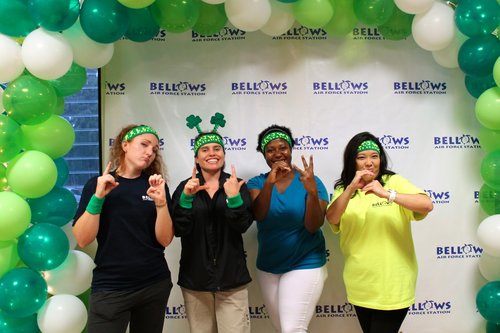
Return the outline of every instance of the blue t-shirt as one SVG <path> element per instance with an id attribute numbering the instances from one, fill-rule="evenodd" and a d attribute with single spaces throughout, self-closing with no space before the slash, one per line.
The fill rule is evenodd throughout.
<path id="1" fill-rule="evenodd" d="M 311 235 L 304 226 L 307 192 L 299 179 L 300 174 L 296 172 L 293 180 L 282 194 L 273 186 L 269 211 L 265 218 L 257 223 L 258 233 L 258 245 L 257 266 L 259 270 L 276 274 L 281 274 L 292 270 L 322 267 L 326 262 L 325 240 L 321 228 Z M 257 189 L 261 191 L 268 174 L 261 174 L 249 180 L 247 185 L 249 189 Z M 319 200 L 328 201 L 328 194 L 326 188 L 319 178 L 315 177 L 318 189 Z"/>

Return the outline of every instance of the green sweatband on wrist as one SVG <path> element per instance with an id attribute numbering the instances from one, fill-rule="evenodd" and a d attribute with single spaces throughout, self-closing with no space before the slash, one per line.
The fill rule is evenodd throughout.
<path id="1" fill-rule="evenodd" d="M 96 195 L 94 194 L 89 201 L 89 202 L 85 210 L 91 214 L 96 215 L 101 213 L 103 204 L 105 199 L 105 197 L 101 198 L 96 197 Z"/>
<path id="2" fill-rule="evenodd" d="M 243 200 L 240 193 L 233 197 L 228 197 L 226 201 L 229 208 L 235 208 L 239 207 L 243 205 Z"/>
<path id="3" fill-rule="evenodd" d="M 179 205 L 184 208 L 189 209 L 193 208 L 192 207 L 192 203 L 194 199 L 194 196 L 192 195 L 187 195 L 183 192 L 182 191 L 179 201 Z"/>

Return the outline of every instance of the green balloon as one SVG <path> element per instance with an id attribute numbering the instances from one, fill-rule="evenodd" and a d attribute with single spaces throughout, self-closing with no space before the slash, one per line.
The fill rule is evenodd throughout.
<path id="1" fill-rule="evenodd" d="M 57 96 L 56 106 L 54 110 L 54 114 L 57 115 L 61 115 L 64 113 L 65 103 L 64 98 L 58 94 L 56 94 Z"/>
<path id="2" fill-rule="evenodd" d="M 179 33 L 187 31 L 195 25 L 200 15 L 200 0 L 156 0 L 149 8 L 154 19 L 159 26 L 165 29 L 169 32 Z"/>
<path id="3" fill-rule="evenodd" d="M 490 215 L 499 214 L 500 212 L 500 190 L 498 191 L 490 187 L 484 183 L 479 192 L 479 202 L 482 209 L 484 210 L 486 214 Z"/>
<path id="4" fill-rule="evenodd" d="M 49 119 L 41 123 L 34 125 L 21 125 L 21 129 L 23 136 L 24 149 L 29 150 L 36 150 L 45 153 L 53 159 L 55 159 L 63 156 L 69 152 L 73 146 L 75 139 L 75 134 L 74 129 L 70 123 L 63 117 L 56 115 L 52 115 Z"/>
<path id="5" fill-rule="evenodd" d="M 354 11 L 359 20 L 366 25 L 371 26 L 378 26 L 382 25 L 389 20 L 393 13 L 396 7 L 393 0 L 354 0 Z"/>
<path id="6" fill-rule="evenodd" d="M 486 333 L 500 333 L 500 323 L 489 321 L 488 320 L 486 327 Z"/>
<path id="7" fill-rule="evenodd" d="M 9 316 L 18 318 L 30 316 L 36 313 L 42 306 L 45 302 L 48 295 L 47 290 L 47 285 L 40 273 L 28 268 L 15 268 L 4 275 L 0 280 L 0 309 Z"/>
<path id="8" fill-rule="evenodd" d="M 493 69 L 493 77 L 495 82 L 497 86 L 500 86 L 500 57 L 495 61 Z"/>
<path id="9" fill-rule="evenodd" d="M 8 241 L 16 238 L 24 232 L 30 223 L 31 217 L 31 213 L 29 205 L 24 199 L 15 193 L 3 191 L 5 192 L 0 192 L 0 241 Z"/>
<path id="10" fill-rule="evenodd" d="M 480 173 L 484 183 L 490 187 L 495 190 L 500 191 L 500 150 L 495 150 L 486 154 L 486 156 L 482 159 L 480 167 Z"/>
<path id="11" fill-rule="evenodd" d="M 320 28 L 324 26 L 332 19 L 334 12 L 333 7 L 329 0 L 298 0 L 292 4 L 293 14 L 297 21 L 302 25 L 308 28 Z"/>
<path id="12" fill-rule="evenodd" d="M 150 40 L 157 35 L 160 29 L 159 25 L 155 22 L 149 9 L 150 8 L 133 9 L 127 8 L 127 12 L 129 17 L 129 24 L 126 32 L 125 33 L 125 37 L 135 42 L 144 42 Z"/>
<path id="13" fill-rule="evenodd" d="M 500 130 L 500 87 L 496 86 L 483 92 L 479 97 L 476 102 L 475 107 L 475 114 L 477 119 L 481 125 L 489 129 L 494 130 Z"/>
<path id="14" fill-rule="evenodd" d="M 88 37 L 97 42 L 102 43 L 112 43 L 124 36 L 128 26 L 128 17 L 126 7 L 115 0 L 85 0 L 82 5 L 80 12 L 80 22 L 82 29 Z"/>
<path id="15" fill-rule="evenodd" d="M 65 30 L 72 26 L 76 21 L 78 17 L 80 9 L 80 4 L 79 0 L 28 0 L 28 11 L 35 20 L 37 24 L 47 30 L 57 32 Z"/>
<path id="16" fill-rule="evenodd" d="M 342 37 L 352 32 L 352 31 L 356 26 L 358 22 L 358 19 L 355 14 L 353 8 L 353 4 L 354 0 L 331 0 L 332 5 L 334 10 L 332 18 L 323 28 L 329 35 L 333 36 Z"/>
<path id="17" fill-rule="evenodd" d="M 4 275 L 8 271 L 16 267 L 16 266 L 19 261 L 19 256 L 17 250 L 17 239 L 13 239 L 8 241 L 0 241 L 0 277 Z"/>
<path id="18" fill-rule="evenodd" d="M 492 73 L 494 65 L 500 54 L 500 42 L 496 36 L 490 35 L 483 35 L 470 38 L 465 41 L 461 46 L 458 53 L 458 63 L 460 68 L 465 74 L 473 76 L 485 76 Z"/>
<path id="19" fill-rule="evenodd" d="M 30 226 L 18 239 L 18 250 L 19 256 L 28 267 L 38 271 L 52 270 L 59 266 L 66 258 L 69 252 L 69 241 L 64 231 L 58 226 L 48 223 L 41 223 Z"/>
<path id="20" fill-rule="evenodd" d="M 86 69 L 83 67 L 73 62 L 69 70 L 61 77 L 57 79 L 48 81 L 55 89 L 59 97 L 60 96 L 69 96 L 74 94 L 80 91 L 84 86 L 87 80 Z"/>
<path id="21" fill-rule="evenodd" d="M 0 192 L 3 191 L 4 191 L 8 188 L 8 184 L 6 176 L 6 173 L 7 167 L 0 163 Z"/>
<path id="22" fill-rule="evenodd" d="M 5 110 L 10 117 L 20 124 L 33 125 L 47 120 L 53 113 L 55 109 L 57 101 L 56 93 L 53 87 L 46 81 L 37 78 L 31 75 L 21 75 L 8 85 L 3 94 L 3 102 Z"/>
<path id="23" fill-rule="evenodd" d="M 37 24 L 29 13 L 25 1 L 17 0 L 4 0 L 0 2 L 0 33 L 14 37 L 27 36 L 29 33 L 37 28 Z"/>
<path id="24" fill-rule="evenodd" d="M 36 333 L 40 332 L 37 321 L 37 315 L 35 314 L 25 317 L 15 318 L 17 317 L 8 316 L 5 312 L 0 311 L 0 332 L 5 333 Z"/>
<path id="25" fill-rule="evenodd" d="M 396 6 L 391 17 L 382 25 L 378 26 L 378 29 L 383 37 L 390 40 L 402 40 L 410 36 L 412 32 L 412 22 L 415 15 L 408 14 L 402 11 Z"/>
<path id="26" fill-rule="evenodd" d="M 10 160 L 20 153 L 21 149 L 21 145 L 22 135 L 21 129 L 18 123 L 11 118 L 3 114 L 0 114 L 0 162 L 5 162 Z"/>
<path id="27" fill-rule="evenodd" d="M 500 281 L 493 281 L 489 282 L 482 286 L 476 296 L 476 305 L 479 312 L 487 321 L 500 322 Z"/>
<path id="28" fill-rule="evenodd" d="M 16 156 L 13 160 L 8 163 L 6 175 L 8 183 L 12 190 L 21 196 L 27 198 L 36 198 L 41 197 L 50 192 L 56 183 L 57 175 L 57 170 L 54 161 L 47 154 L 35 150 L 31 151 L 26 151 Z"/>
<path id="29" fill-rule="evenodd" d="M 49 193 L 42 197 L 34 199 L 28 199 L 27 201 L 31 209 L 32 218 L 31 222 L 32 224 L 45 223 L 51 223 L 60 227 L 64 225 L 73 218 L 77 208 L 77 202 L 72 192 L 64 187 L 59 187 L 55 186 Z"/>
<path id="30" fill-rule="evenodd" d="M 222 30 L 225 26 L 228 20 L 225 12 L 224 3 L 215 5 L 208 4 L 204 2 L 200 2 L 200 15 L 196 23 L 191 30 L 203 36 L 210 36 L 215 34 Z"/>
<path id="31" fill-rule="evenodd" d="M 485 127 L 481 127 L 478 136 L 480 144 L 482 149 L 488 152 L 495 150 L 500 149 L 500 130 L 498 131 L 492 130 Z"/>
<path id="32" fill-rule="evenodd" d="M 57 170 L 57 180 L 55 185 L 61 187 L 63 187 L 68 177 L 69 173 L 69 168 L 68 164 L 64 158 L 58 158 L 54 160 Z"/>

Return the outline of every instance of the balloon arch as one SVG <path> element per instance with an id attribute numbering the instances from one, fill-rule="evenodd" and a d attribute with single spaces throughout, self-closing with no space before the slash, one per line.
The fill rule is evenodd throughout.
<path id="1" fill-rule="evenodd" d="M 331 36 L 342 37 L 350 33 L 357 24 L 376 27 L 385 39 L 397 41 L 411 36 L 422 49 L 431 52 L 437 64 L 446 68 L 459 68 L 464 74 L 464 83 L 471 96 L 476 99 L 475 115 L 481 126 L 479 137 L 485 155 L 480 164 L 480 173 L 484 183 L 479 192 L 479 205 L 488 216 L 478 225 L 477 236 L 484 252 L 479 262 L 479 269 L 488 282 L 478 290 L 476 298 L 477 309 L 487 322 L 487 332 L 500 332 L 500 198 L 500 52 L 500 44 L 497 34 L 500 23 L 500 3 L 494 0 L 156 0 L 0 0 L 0 82 L 5 89 L 0 91 L 0 231 L 0 332 L 80 332 L 85 328 L 87 315 L 84 298 L 90 286 L 93 264 L 92 258 L 82 251 L 75 250 L 68 232 L 77 203 L 72 193 L 64 187 L 69 171 L 63 156 L 72 148 L 75 138 L 74 128 L 62 116 L 64 112 L 64 98 L 80 91 L 86 82 L 86 69 L 100 68 L 111 60 L 116 40 L 124 38 L 140 43 L 152 39 L 163 29 L 174 34 L 190 30 L 204 36 L 216 35 L 228 22 L 246 32 L 258 31 L 271 36 L 278 36 L 287 32 L 296 22 L 307 28 L 321 28 Z"/>

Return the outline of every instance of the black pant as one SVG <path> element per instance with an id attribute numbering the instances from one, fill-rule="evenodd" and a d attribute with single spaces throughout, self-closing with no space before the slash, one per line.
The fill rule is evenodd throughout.
<path id="1" fill-rule="evenodd" d="M 125 333 L 130 322 L 129 333 L 161 333 L 163 330 L 163 325 L 165 317 L 165 310 L 173 283 L 169 280 L 162 280 L 144 288 L 132 291 L 99 291 L 91 294 L 89 303 L 90 305 L 87 328 L 88 333 Z"/>
<path id="2" fill-rule="evenodd" d="M 408 312 L 409 308 L 385 311 L 355 306 L 358 320 L 364 333 L 398 333 L 401 326 Z"/>

